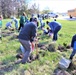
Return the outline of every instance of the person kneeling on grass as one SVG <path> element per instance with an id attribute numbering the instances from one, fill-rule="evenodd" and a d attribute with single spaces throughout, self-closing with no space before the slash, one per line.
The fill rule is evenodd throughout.
<path id="1" fill-rule="evenodd" d="M 42 29 L 44 35 L 49 33 L 48 29 L 45 29 L 43 26 Z"/>
<path id="2" fill-rule="evenodd" d="M 76 34 L 72 37 L 71 46 L 73 49 L 72 53 L 71 54 L 69 59 L 71 59 L 71 61 L 76 53 Z"/>
<path id="3" fill-rule="evenodd" d="M 12 20 L 11 22 L 7 22 L 6 25 L 5 29 L 11 29 L 12 27 Z"/>
<path id="4" fill-rule="evenodd" d="M 43 29 L 43 34 L 47 35 L 45 34 L 47 34 L 52 37 L 53 33 L 51 29 L 48 27 L 45 29 L 43 26 L 42 31 Z"/>
<path id="5" fill-rule="evenodd" d="M 37 23 L 37 19 L 35 17 L 32 22 L 26 23 L 26 26 L 25 24 L 24 29 L 23 27 L 19 34 L 18 39 L 19 37 L 19 41 L 24 48 L 25 52 L 24 50 L 23 58 L 20 60 L 15 63 L 17 64 L 21 63 L 24 64 L 28 61 L 28 56 L 29 58 L 32 48 L 32 44 L 30 44 L 36 40 L 36 35 Z"/>

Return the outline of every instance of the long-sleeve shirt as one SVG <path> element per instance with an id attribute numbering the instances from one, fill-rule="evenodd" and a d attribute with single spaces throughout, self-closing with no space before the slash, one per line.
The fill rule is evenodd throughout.
<path id="1" fill-rule="evenodd" d="M 56 27 L 60 26 L 62 25 L 58 22 L 54 21 L 50 22 L 48 23 L 50 24 L 48 24 L 52 31 L 54 31 Z"/>
<path id="2" fill-rule="evenodd" d="M 72 37 L 71 46 L 72 47 L 74 47 L 74 43 L 76 42 L 76 34 Z"/>
<path id="3" fill-rule="evenodd" d="M 7 29 L 9 27 L 13 27 L 12 26 L 11 22 L 7 22 L 6 25 Z"/>
<path id="4" fill-rule="evenodd" d="M 32 22 L 30 22 L 26 24 L 22 30 L 21 30 L 19 35 L 18 38 L 23 40 L 32 41 L 30 42 L 34 41 L 34 39 L 36 36 L 36 28 L 37 28 L 35 24 Z"/>
<path id="5" fill-rule="evenodd" d="M 14 17 L 13 16 L 12 21 L 15 21 L 13 22 L 18 23 L 18 20 Z"/>
<path id="6" fill-rule="evenodd" d="M 24 26 L 25 20 L 25 16 L 21 16 L 20 19 L 20 24 L 23 24 Z"/>

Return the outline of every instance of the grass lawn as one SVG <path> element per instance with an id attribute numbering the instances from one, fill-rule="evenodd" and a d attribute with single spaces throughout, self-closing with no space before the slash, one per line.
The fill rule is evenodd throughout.
<path id="1" fill-rule="evenodd" d="M 3 29 L 5 28 L 6 21 L 7 22 L 11 20 L 9 19 L 4 19 L 3 22 L 2 33 L 3 31 L 2 36 L 2 42 L 0 39 L 0 75 L 53 75 L 54 71 L 58 66 L 58 62 L 60 61 L 61 57 L 62 56 L 66 56 L 64 57 L 69 58 L 70 55 L 72 50 L 70 49 L 67 50 L 66 48 L 65 50 L 61 52 L 58 50 L 57 49 L 58 46 L 61 45 L 63 46 L 65 42 L 68 46 L 71 42 L 72 37 L 76 32 L 76 21 L 60 20 L 56 20 L 62 24 L 62 28 L 59 32 L 58 37 L 58 39 L 55 46 L 56 47 L 56 51 L 54 52 L 49 52 L 47 49 L 47 48 L 44 50 L 38 47 L 38 49 L 37 47 L 33 53 L 34 54 L 36 54 L 36 50 L 38 50 L 40 52 L 39 56 L 40 54 L 40 58 L 37 60 L 30 62 L 32 63 L 27 63 L 23 65 L 24 64 L 13 64 L 15 60 L 16 61 L 17 60 L 16 57 L 15 57 L 18 52 L 20 52 L 20 44 L 17 38 L 16 37 L 19 33 L 15 30 L 16 31 L 11 31 Z M 46 35 L 42 36 L 44 35 L 38 35 L 38 39 L 39 38 L 41 39 L 37 42 L 41 44 L 42 44 L 47 47 L 48 47 L 49 43 L 50 45 L 52 41 L 52 38 L 51 38 Z M 67 70 L 71 75 L 72 73 L 72 71 L 76 69 L 76 68 L 74 69 Z M 42 34 L 42 31 L 40 30 L 38 30 L 38 34 Z M 42 56 L 42 53 L 45 53 L 45 56 Z M 52 19 L 47 19 L 50 21 L 52 21 Z M 76 56 L 75 55 L 74 60 L 76 60 Z M 14 28 L 14 23 L 13 26 Z M 44 21 L 46 21 L 45 19 Z M 47 25 L 46 26 L 47 28 Z M 76 62 L 75 63 L 76 65 Z"/>

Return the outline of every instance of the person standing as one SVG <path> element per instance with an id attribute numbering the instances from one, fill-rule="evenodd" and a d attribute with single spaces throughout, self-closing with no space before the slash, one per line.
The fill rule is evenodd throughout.
<path id="1" fill-rule="evenodd" d="M 1 30 L 2 26 L 2 20 L 3 18 L 1 14 L 0 16 L 0 39 L 2 40 Z"/>
<path id="2" fill-rule="evenodd" d="M 0 17 L 0 28 L 2 28 L 2 19 L 3 19 L 1 14 Z"/>
<path id="3" fill-rule="evenodd" d="M 76 53 L 76 34 L 72 37 L 71 46 L 73 49 L 72 53 L 71 54 L 69 59 L 71 59 L 71 61 Z"/>
<path id="4" fill-rule="evenodd" d="M 20 25 L 18 30 L 22 29 L 20 28 L 22 27 L 23 28 L 25 23 L 27 20 L 26 14 L 23 12 L 22 16 L 20 18 Z"/>
<path id="5" fill-rule="evenodd" d="M 22 60 L 21 60 L 16 63 L 20 63 L 25 64 L 28 60 L 28 58 L 31 52 L 32 48 L 32 44 L 30 43 L 33 43 L 35 41 L 36 37 L 36 33 L 37 23 L 37 19 L 35 17 L 32 22 L 26 23 L 27 24 L 23 27 L 25 28 L 22 28 L 20 32 L 18 37 L 19 41 L 24 48 L 25 50 L 23 54 L 23 56 Z"/>
<path id="6" fill-rule="evenodd" d="M 41 16 L 39 18 L 40 23 L 40 27 L 41 29 L 45 26 L 45 22 L 43 22 L 43 20 Z"/>
<path id="7" fill-rule="evenodd" d="M 53 41 L 57 41 L 58 37 L 58 35 L 57 37 L 58 33 L 60 30 L 62 26 L 59 22 L 53 21 L 51 22 L 47 21 L 46 23 L 48 24 L 51 29 L 53 33 Z"/>

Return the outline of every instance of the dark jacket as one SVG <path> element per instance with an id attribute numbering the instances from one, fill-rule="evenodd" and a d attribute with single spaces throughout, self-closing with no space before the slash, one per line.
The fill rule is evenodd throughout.
<path id="1" fill-rule="evenodd" d="M 20 19 L 20 24 L 23 24 L 24 26 L 25 20 L 25 16 L 21 16 Z"/>
<path id="2" fill-rule="evenodd" d="M 37 28 L 35 24 L 33 22 L 29 22 L 29 24 L 28 22 L 20 32 L 18 38 L 23 40 L 32 41 L 30 42 L 34 41 L 34 39 L 36 36 L 36 28 Z"/>
<path id="3" fill-rule="evenodd" d="M 74 45 L 75 40 L 76 42 L 76 34 L 72 37 L 71 46 L 72 48 Z"/>
<path id="4" fill-rule="evenodd" d="M 50 22 L 48 23 L 50 24 L 48 24 L 52 31 L 54 32 L 56 28 L 56 27 L 61 26 L 59 27 L 63 26 L 58 22 L 54 21 Z"/>

